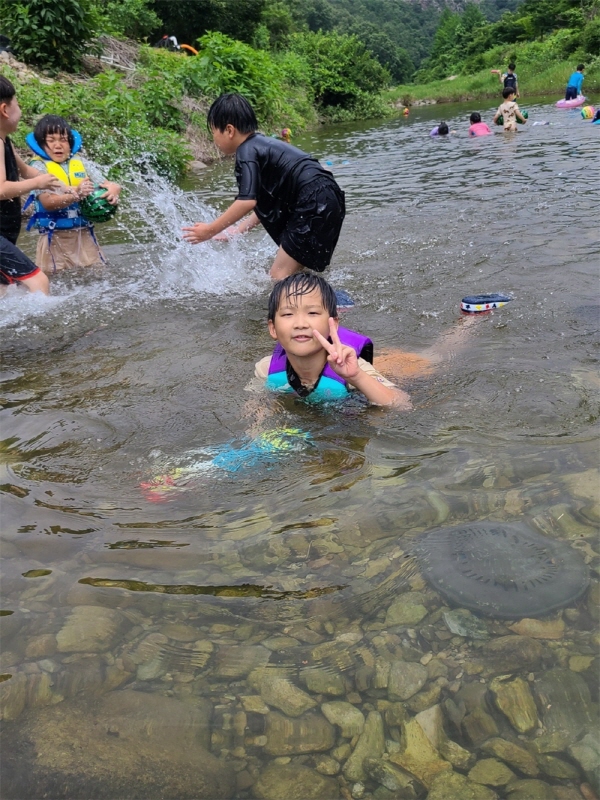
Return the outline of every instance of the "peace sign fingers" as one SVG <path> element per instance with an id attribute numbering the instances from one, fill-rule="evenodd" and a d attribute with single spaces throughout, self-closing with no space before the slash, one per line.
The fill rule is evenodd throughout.
<path id="1" fill-rule="evenodd" d="M 337 333 L 337 327 L 333 318 L 329 318 L 329 329 L 332 342 L 330 342 L 317 330 L 313 329 L 313 334 L 328 353 L 330 357 L 334 360 L 338 361 L 341 353 L 341 348 L 342 346 Z"/>

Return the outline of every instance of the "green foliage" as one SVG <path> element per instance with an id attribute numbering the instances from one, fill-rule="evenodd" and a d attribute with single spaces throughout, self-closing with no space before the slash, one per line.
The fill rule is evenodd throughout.
<path id="1" fill-rule="evenodd" d="M 289 44 L 292 50 L 305 59 L 309 66 L 311 86 L 317 103 L 322 106 L 339 106 L 350 108 L 366 93 L 378 94 L 389 82 L 389 74 L 355 36 L 347 36 L 336 33 L 327 34 L 313 33 L 294 34 L 290 39 Z"/>
<path id="2" fill-rule="evenodd" d="M 442 13 L 431 54 L 417 74 L 417 81 L 421 83 L 448 77 L 452 75 L 472 73 L 489 66 L 497 67 L 500 52 L 504 66 L 508 60 L 516 60 L 515 46 L 528 43 L 519 55 L 519 64 L 535 63 L 539 69 L 568 57 L 585 59 L 598 54 L 600 43 L 600 29 L 598 0 L 526 0 L 514 11 L 508 11 L 494 23 L 486 22 L 479 9 L 472 5 L 467 5 L 463 13 L 453 13 L 447 10 Z M 513 47 L 506 57 L 507 46 Z"/>
<path id="3" fill-rule="evenodd" d="M 15 55 L 24 62 L 52 70 L 61 70 L 74 71 L 80 66 L 81 56 L 86 46 L 93 38 L 98 27 L 99 19 L 96 9 L 89 0 L 4 0 L 0 0 L 0 17 L 4 34 L 9 35 Z"/>
<path id="4" fill-rule="evenodd" d="M 265 45 L 273 50 L 280 50 L 284 48 L 286 44 L 287 38 L 296 28 L 296 24 L 288 6 L 279 0 L 267 0 L 261 15 L 261 22 L 255 32 L 254 39 L 255 46 L 260 43 L 262 37 L 262 45 L 261 49 L 266 49 Z"/>
<path id="5" fill-rule="evenodd" d="M 15 139 L 18 146 L 25 147 L 25 136 L 34 126 L 39 117 L 47 113 L 57 114 L 65 117 L 73 127 L 81 133 L 86 153 L 92 158 L 104 164 L 111 164 L 111 176 L 126 174 L 131 165 L 146 162 L 153 165 L 161 174 L 174 178 L 182 174 L 191 156 L 181 136 L 170 130 L 151 124 L 157 115 L 156 106 L 148 105 L 149 95 L 127 85 L 118 73 L 109 70 L 84 83 L 55 83 L 47 85 L 35 80 L 20 85 L 16 75 L 10 77 L 15 84 L 23 116 Z"/>
<path id="6" fill-rule="evenodd" d="M 600 15 L 597 15 L 586 23 L 582 32 L 581 43 L 585 51 L 596 56 L 600 55 Z"/>
<path id="7" fill-rule="evenodd" d="M 139 40 L 149 36 L 163 24 L 156 13 L 150 6 L 152 0 L 96 0 L 102 19 L 101 23 L 103 31 L 108 35 Z"/>
<path id="8" fill-rule="evenodd" d="M 159 30 L 154 31 L 159 36 L 163 34 L 175 35 L 181 43 L 193 44 L 196 39 L 210 31 L 217 31 L 236 39 L 248 43 L 253 41 L 254 33 L 261 20 L 265 0 L 189 0 L 182 2 L 171 0 L 151 0 L 151 6 L 163 23 Z"/>

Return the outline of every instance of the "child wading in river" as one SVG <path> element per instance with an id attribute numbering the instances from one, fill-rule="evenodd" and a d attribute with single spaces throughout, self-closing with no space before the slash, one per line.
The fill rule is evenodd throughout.
<path id="1" fill-rule="evenodd" d="M 517 118 L 524 124 L 527 119 L 522 115 L 516 102 L 514 102 L 515 90 L 509 87 L 504 89 L 502 93 L 504 101 L 499 107 L 493 119 L 495 124 L 501 115 L 503 118 L 503 128 L 505 132 L 510 131 L 512 132 L 517 130 Z"/>
<path id="2" fill-rule="evenodd" d="M 224 94 L 213 103 L 208 113 L 207 124 L 215 143 L 225 155 L 236 155 L 235 174 L 239 192 L 232 205 L 212 223 L 200 223 L 184 228 L 184 239 L 193 244 L 216 238 L 223 239 L 231 235 L 244 233 L 261 223 L 279 247 L 270 271 L 271 277 L 277 281 L 306 267 L 320 273 L 328 266 L 337 243 L 345 214 L 344 194 L 330 173 L 308 154 L 286 142 L 257 133 L 258 123 L 252 106 L 240 94 Z"/>
<path id="3" fill-rule="evenodd" d="M 64 185 L 62 194 L 35 192 L 35 213 L 28 227 L 35 225 L 40 233 L 36 254 L 36 264 L 48 275 L 68 267 L 86 267 L 104 261 L 91 224 L 82 217 L 79 202 L 95 189 L 87 174 L 85 166 L 77 154 L 82 144 L 80 135 L 60 116 L 46 115 L 37 124 L 33 132 L 27 136 L 27 142 L 35 155 L 29 164 L 40 172 L 52 174 Z M 105 199 L 112 205 L 117 205 L 121 187 L 117 184 L 105 180 L 101 186 L 106 189 Z"/>

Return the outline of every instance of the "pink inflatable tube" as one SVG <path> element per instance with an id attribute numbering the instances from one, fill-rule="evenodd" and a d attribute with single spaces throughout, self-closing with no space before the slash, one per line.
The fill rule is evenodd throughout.
<path id="1" fill-rule="evenodd" d="M 586 102 L 586 97 L 580 94 L 578 97 L 572 100 L 568 100 L 563 99 L 558 101 L 555 105 L 557 108 L 568 109 L 577 107 L 582 105 Z"/>

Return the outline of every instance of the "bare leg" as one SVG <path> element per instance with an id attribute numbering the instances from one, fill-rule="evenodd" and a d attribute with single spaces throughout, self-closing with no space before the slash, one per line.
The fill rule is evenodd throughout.
<path id="1" fill-rule="evenodd" d="M 49 295 L 49 282 L 48 277 L 41 271 L 31 277 L 18 282 L 21 284 L 31 292 L 41 291 L 44 295 Z"/>
<path id="2" fill-rule="evenodd" d="M 303 269 L 302 265 L 286 253 L 280 245 L 270 271 L 270 275 L 273 280 L 278 281 Z"/>

